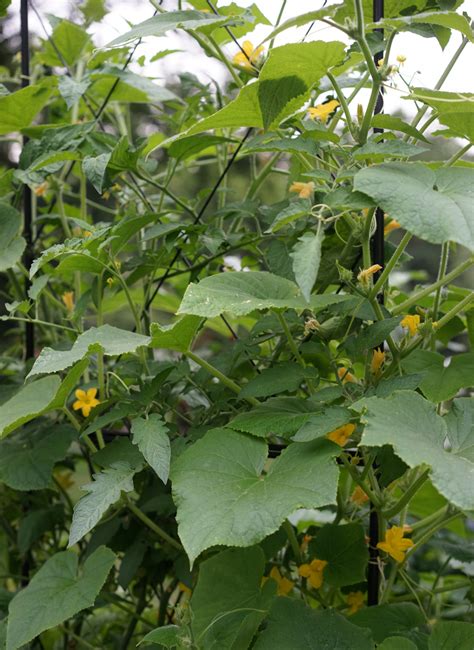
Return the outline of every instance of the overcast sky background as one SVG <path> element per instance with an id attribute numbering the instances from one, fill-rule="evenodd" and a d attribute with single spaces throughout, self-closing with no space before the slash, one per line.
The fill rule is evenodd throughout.
<path id="1" fill-rule="evenodd" d="M 147 37 L 137 49 L 136 58 L 144 54 L 147 62 L 140 72 L 160 80 L 182 71 L 193 72 L 204 82 L 213 78 L 221 82 L 227 74 L 224 65 L 205 56 L 193 39 L 181 32 L 171 32 L 165 37 Z M 404 78 L 413 82 L 416 86 L 433 87 L 447 63 L 461 42 L 461 35 L 455 32 L 443 52 L 436 39 L 426 39 L 410 34 L 403 34 L 397 37 L 392 49 L 393 59 L 399 54 L 406 56 L 407 60 L 402 69 Z M 153 6 L 146 0 L 108 0 L 109 13 L 100 24 L 94 23 L 91 28 L 95 44 L 100 47 L 127 31 L 130 24 L 136 24 L 153 16 Z M 474 44 L 468 44 L 442 89 L 457 91 L 473 91 Z M 46 16 L 51 12 L 56 16 L 70 17 L 78 3 L 73 0 L 34 0 L 35 6 L 45 21 L 46 27 L 51 30 Z M 404 93 L 403 82 L 397 81 L 398 89 L 389 90 L 386 95 L 385 104 L 387 111 L 402 110 L 408 116 L 414 113 L 413 103 L 402 100 Z M 283 20 L 321 7 L 324 0 L 290 0 L 285 9 Z M 344 33 L 317 22 L 306 40 L 346 40 Z M 254 1 L 273 24 L 280 9 L 280 0 L 238 0 L 240 6 L 248 6 Z M 6 26 L 5 35 L 9 36 L 19 29 L 19 12 L 20 0 L 13 0 L 9 13 L 11 17 Z M 299 41 L 307 31 L 307 26 L 286 31 L 277 37 L 276 44 Z M 246 37 L 255 44 L 264 39 L 271 29 L 267 26 L 259 26 Z M 148 60 L 160 50 L 179 48 L 185 51 L 173 54 L 158 62 L 150 64 Z M 44 32 L 34 13 L 30 10 L 30 30 L 44 38 Z M 466 0 L 461 8 L 470 14 L 474 15 L 474 0 Z M 230 58 L 236 53 L 237 47 L 233 42 L 223 47 Z M 172 10 L 177 8 L 177 0 L 164 0 L 162 7 Z M 220 0 L 219 6 L 229 5 L 232 0 Z M 140 67 L 135 63 L 131 68 L 139 72 Z M 330 5 L 336 0 L 329 0 Z"/>

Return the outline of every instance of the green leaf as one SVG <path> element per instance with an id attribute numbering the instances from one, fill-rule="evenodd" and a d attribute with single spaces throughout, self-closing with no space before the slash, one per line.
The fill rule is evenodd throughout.
<path id="1" fill-rule="evenodd" d="M 329 406 L 317 413 L 311 414 L 298 430 L 292 439 L 297 442 L 308 442 L 327 435 L 336 429 L 348 423 L 351 418 L 351 414 L 349 410 L 341 406 Z"/>
<path id="2" fill-rule="evenodd" d="M 0 245 L 0 272 L 7 270 L 15 265 L 21 258 L 26 246 L 25 240 L 19 235 L 22 227 L 22 218 L 20 213 L 12 206 L 4 201 L 0 201 L 0 231 L 2 234 Z"/>
<path id="3" fill-rule="evenodd" d="M 69 367 L 89 354 L 100 351 L 107 356 L 116 356 L 135 352 L 140 347 L 150 345 L 150 337 L 123 330 L 107 324 L 99 327 L 93 327 L 86 331 L 78 337 L 70 350 L 55 350 L 51 348 L 43 348 L 27 378 L 48 373 L 59 372 Z"/>
<path id="4" fill-rule="evenodd" d="M 376 643 L 380 643 L 387 638 L 398 634 L 403 633 L 425 624 L 425 620 L 421 612 L 414 604 L 408 603 L 398 603 L 394 604 L 386 604 L 374 606 L 362 609 L 352 616 L 351 620 L 354 624 L 363 628 L 370 628 Z"/>
<path id="5" fill-rule="evenodd" d="M 231 549 L 224 551 L 205 561 L 200 565 L 198 581 L 190 602 L 193 636 L 204 650 L 210 649 L 229 650 L 233 648 L 247 648 L 265 613 L 265 600 L 261 592 L 261 585 L 265 564 L 265 557 L 263 552 L 258 546 L 246 549 Z"/>
<path id="6" fill-rule="evenodd" d="M 0 481 L 13 489 L 22 491 L 43 489 L 51 485 L 51 474 L 55 463 L 63 459 L 72 441 L 78 438 L 74 429 L 66 425 L 57 425 L 51 428 L 28 428 L 0 442 Z"/>
<path id="7" fill-rule="evenodd" d="M 178 643 L 180 628 L 176 625 L 166 625 L 151 631 L 137 644 L 139 645 L 146 643 L 155 643 L 166 648 L 174 648 Z"/>
<path id="8" fill-rule="evenodd" d="M 354 523 L 343 525 L 327 525 L 320 529 L 315 538 L 310 544 L 311 553 L 313 549 L 316 558 L 329 562 L 324 569 L 324 582 L 339 587 L 355 584 L 365 580 L 368 561 L 368 550 L 365 538 L 365 529 L 359 524 Z"/>
<path id="9" fill-rule="evenodd" d="M 48 102 L 53 92 L 52 84 L 35 84 L 14 92 L 7 95 L 0 96 L 0 135 L 2 135 L 21 130 L 23 128 L 29 126 L 38 113 Z"/>
<path id="10" fill-rule="evenodd" d="M 228 17 L 224 17 L 198 11 L 188 10 L 190 11 L 169 11 L 165 13 L 156 15 L 149 19 L 134 26 L 131 30 L 109 42 L 105 47 L 116 47 L 147 36 L 164 36 L 168 31 L 178 29 L 193 29 L 210 25 L 219 26 L 229 21 Z"/>
<path id="11" fill-rule="evenodd" d="M 255 397 L 266 397 L 287 391 L 293 392 L 297 390 L 305 379 L 317 380 L 319 376 L 318 371 L 314 368 L 304 368 L 298 364 L 293 362 L 284 362 L 263 370 L 246 384 L 240 392 L 240 398 Z"/>
<path id="12" fill-rule="evenodd" d="M 267 445 L 261 440 L 225 429 L 217 429 L 211 431 L 180 455 L 172 468 L 173 497 L 177 507 L 178 533 L 191 562 L 205 549 L 219 544 L 243 546 L 250 546 L 277 530 L 286 517 L 299 507 L 315 508 L 334 503 L 338 478 L 338 470 L 333 460 L 338 451 L 333 444 L 325 440 L 291 445 L 274 461 L 266 474 L 262 474 L 268 452 Z"/>
<path id="13" fill-rule="evenodd" d="M 130 439 L 122 436 L 116 438 L 102 449 L 93 454 L 93 461 L 100 467 L 105 468 L 113 466 L 118 463 L 127 464 L 138 471 L 143 468 L 143 455 L 136 446 L 132 443 Z"/>
<path id="14" fill-rule="evenodd" d="M 427 241 L 438 244 L 454 240 L 474 251 L 474 170 L 467 168 L 443 168 L 433 170 L 421 163 L 398 163 L 394 162 L 371 166 L 361 170 L 354 176 L 354 188 L 370 196 L 386 212 L 410 232 Z M 445 219 L 447 214 L 451 215 L 449 219 Z"/>
<path id="15" fill-rule="evenodd" d="M 430 477 L 433 484 L 446 499 L 461 509 L 470 510 L 474 509 L 474 463 L 463 457 L 462 452 L 446 451 L 445 444 L 448 435 L 446 421 L 436 414 L 436 407 L 417 393 L 406 391 L 400 391 L 385 399 L 374 397 L 364 400 L 364 405 L 367 410 L 362 416 L 365 427 L 361 442 L 362 445 L 380 447 L 387 444 L 392 446 L 396 455 L 412 468 L 424 465 L 432 467 Z"/>
<path id="16" fill-rule="evenodd" d="M 141 75 L 136 74 L 129 70 L 124 70 L 120 67 L 111 65 L 102 67 L 91 74 L 93 84 L 89 93 L 93 97 L 105 99 L 110 93 L 109 101 L 125 103 L 160 103 L 168 101 L 175 101 L 179 102 L 180 100 L 175 94 L 166 88 L 155 83 L 150 79 Z"/>
<path id="17" fill-rule="evenodd" d="M 136 418 L 131 421 L 131 431 L 133 435 L 133 444 L 137 445 L 140 451 L 147 462 L 153 469 L 161 480 L 166 484 L 168 480 L 170 464 L 171 450 L 167 427 L 162 418 L 158 415 L 153 413 L 147 419 L 143 418 Z"/>
<path id="18" fill-rule="evenodd" d="M 49 376 L 25 385 L 12 397 L 0 406 L 0 436 L 3 437 L 12 431 L 41 414 L 47 409 L 55 397 L 61 384 L 61 379 L 57 376 Z"/>
<path id="19" fill-rule="evenodd" d="M 378 321 L 361 330 L 356 334 L 349 336 L 346 340 L 343 345 L 351 357 L 355 357 L 381 344 L 400 323 L 402 317 L 394 317 Z"/>
<path id="20" fill-rule="evenodd" d="M 474 646 L 474 625 L 470 623 L 458 621 L 437 621 L 429 638 L 429 650 L 447 650 L 451 648 L 458 650 L 471 650 Z"/>
<path id="21" fill-rule="evenodd" d="M 57 553 L 50 558 L 33 577 L 26 588 L 17 593 L 11 602 L 9 608 L 6 650 L 16 650 L 32 640 L 42 632 L 59 625 L 84 609 L 92 607 L 116 559 L 115 553 L 102 545 L 86 560 L 80 574 L 78 570 L 78 555 L 70 551 Z"/>
<path id="22" fill-rule="evenodd" d="M 321 258 L 321 248 L 324 237 L 324 231 L 319 227 L 317 233 L 307 232 L 301 236 L 290 254 L 293 260 L 293 271 L 295 276 L 296 282 L 300 288 L 303 295 L 308 303 L 311 297 L 311 293 L 315 283 L 319 269 Z"/>
<path id="23" fill-rule="evenodd" d="M 384 19 L 377 23 L 373 23 L 367 26 L 370 29 L 389 27 L 399 30 L 408 29 L 414 25 L 422 24 L 433 25 L 444 27 L 450 30 L 455 30 L 460 32 L 472 42 L 474 42 L 474 38 L 470 23 L 466 16 L 457 13 L 453 11 L 440 11 L 432 12 L 428 11 L 423 13 L 412 15 L 414 16 L 401 16 L 394 18 Z"/>
<path id="24" fill-rule="evenodd" d="M 189 349 L 202 323 L 202 318 L 195 316 L 184 316 L 170 325 L 164 326 L 157 323 L 152 323 L 150 328 L 151 338 L 151 348 L 168 349 L 184 353 Z"/>
<path id="25" fill-rule="evenodd" d="M 314 650 L 374 650 L 375 646 L 369 631 L 358 628 L 334 610 L 313 610 L 301 601 L 287 598 L 276 598 L 272 605 L 265 629 L 260 633 L 254 646 L 254 650 L 293 650 L 297 649 Z"/>
<path id="26" fill-rule="evenodd" d="M 21 519 L 18 529 L 18 548 L 21 554 L 26 554 L 35 542 L 40 539 L 44 533 L 54 530 L 56 526 L 64 522 L 64 510 L 62 504 L 57 503 L 47 508 L 41 508 L 28 513 L 25 517 Z"/>
<path id="27" fill-rule="evenodd" d="M 82 163 L 82 169 L 85 175 L 96 191 L 100 194 L 102 194 L 107 168 L 111 157 L 111 153 L 103 153 L 95 157 L 93 156 L 87 156 Z"/>
<path id="28" fill-rule="evenodd" d="M 72 108 L 87 90 L 91 82 L 88 78 L 78 81 L 66 75 L 58 78 L 58 90 L 65 101 L 68 109 Z"/>
<path id="29" fill-rule="evenodd" d="M 341 42 L 314 41 L 309 43 L 288 44 L 272 49 L 260 73 L 258 83 L 258 99 L 265 129 L 275 126 L 302 106 L 308 98 L 309 91 L 331 68 L 342 62 L 345 57 L 345 45 Z"/>
<path id="30" fill-rule="evenodd" d="M 400 119 L 402 118 L 384 114 L 378 114 L 373 116 L 371 122 L 371 126 L 388 130 L 400 131 L 401 132 L 411 136 L 417 140 L 421 140 L 424 142 L 429 142 L 424 135 L 414 127 Z"/>
<path id="31" fill-rule="evenodd" d="M 311 202 L 305 198 L 301 200 L 295 200 L 290 202 L 288 206 L 278 213 L 271 225 L 266 232 L 276 232 L 285 226 L 302 217 L 308 217 L 310 214 L 311 206 Z"/>
<path id="32" fill-rule="evenodd" d="M 441 354 L 425 350 L 416 350 L 402 362 L 402 369 L 408 373 L 421 375 L 422 379 L 419 385 L 422 392 L 430 400 L 437 403 L 453 398 L 461 388 L 469 388 L 474 382 L 474 353 L 463 353 L 455 355 L 450 359 L 449 365 L 445 366 L 445 359 Z"/>
<path id="33" fill-rule="evenodd" d="M 254 311 L 274 308 L 304 310 L 310 306 L 313 310 L 322 309 L 330 304 L 346 300 L 347 296 L 332 295 L 328 294 L 311 296 L 310 304 L 305 300 L 296 284 L 286 279 L 267 272 L 254 271 L 256 272 L 227 272 L 207 277 L 197 284 L 190 283 L 185 293 L 178 312 L 182 314 L 191 314 L 209 318 L 228 312 L 238 315 L 246 315 Z"/>
<path id="34" fill-rule="evenodd" d="M 319 20 L 322 18 L 326 18 L 332 16 L 338 8 L 342 6 L 342 4 L 327 7 L 296 16 L 284 22 L 273 30 L 262 42 L 263 43 L 276 37 L 280 33 L 288 29 L 305 25 L 305 24 L 314 22 Z"/>
<path id="35" fill-rule="evenodd" d="M 474 93 L 437 91 L 423 88 L 413 88 L 410 94 L 406 99 L 414 99 L 425 103 L 438 111 L 438 121 L 450 128 L 448 134 L 468 139 L 469 141 L 474 142 L 474 114 L 472 108 L 474 97 Z"/>
<path id="36" fill-rule="evenodd" d="M 308 429 L 312 420 L 325 416 L 321 404 L 299 398 L 287 397 L 281 397 L 268 400 L 250 411 L 240 413 L 227 425 L 231 428 L 258 436 L 264 436 L 271 435 L 282 436 L 287 438 L 294 434 L 308 422 Z M 336 419 L 342 415 L 338 412 Z M 318 426 L 317 422 L 314 426 Z M 317 436 L 312 436 L 311 439 Z"/>
<path id="37" fill-rule="evenodd" d="M 388 158 L 409 158 L 429 150 L 429 148 L 404 142 L 403 140 L 390 140 L 379 142 L 371 140 L 365 144 L 353 150 L 353 157 L 357 160 L 363 160 L 367 159 L 371 161 L 380 162 Z"/>
<path id="38" fill-rule="evenodd" d="M 474 463 L 474 399 L 467 397 L 455 399 L 451 409 L 445 417 L 448 428 L 448 440 L 452 449 Z"/>
<path id="39" fill-rule="evenodd" d="M 58 66 L 62 67 L 66 64 L 68 66 L 76 65 L 82 54 L 84 49 L 90 42 L 90 38 L 86 31 L 78 25 L 68 20 L 62 19 L 55 27 L 50 39 L 44 41 L 43 51 L 40 55 L 42 61 L 50 66 Z M 61 56 L 57 55 L 59 50 Z"/>
<path id="40" fill-rule="evenodd" d="M 75 506 L 71 526 L 68 547 L 72 546 L 85 536 L 100 520 L 102 516 L 112 504 L 119 500 L 122 492 L 131 492 L 133 488 L 133 476 L 137 470 L 126 463 L 117 463 L 95 475 L 93 482 L 82 487 L 88 494 L 81 498 Z"/>

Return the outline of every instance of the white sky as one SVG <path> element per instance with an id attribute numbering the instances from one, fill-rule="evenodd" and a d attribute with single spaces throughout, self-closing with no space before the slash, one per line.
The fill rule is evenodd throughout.
<path id="1" fill-rule="evenodd" d="M 203 82 L 213 78 L 219 81 L 225 80 L 227 72 L 222 64 L 205 56 L 194 41 L 182 32 L 170 32 L 166 37 L 147 37 L 137 50 L 136 56 L 145 55 L 147 60 L 160 50 L 179 48 L 186 51 L 171 55 L 153 64 L 146 64 L 141 72 L 158 79 L 182 71 L 195 73 Z M 392 49 L 393 59 L 399 54 L 405 55 L 407 60 L 402 69 L 405 79 L 412 80 L 416 86 L 433 87 L 441 73 L 460 43 L 461 35 L 456 32 L 443 52 L 435 38 L 426 39 L 410 34 L 403 34 L 398 36 Z M 154 11 L 153 6 L 146 0 L 109 0 L 110 11 L 102 23 L 93 25 L 91 29 L 96 45 L 100 46 L 129 30 L 129 25 L 138 23 L 152 16 Z M 472 69 L 474 65 L 474 44 L 468 44 L 442 89 L 458 91 L 472 91 Z M 73 0 L 34 0 L 36 8 L 40 11 L 48 28 L 47 14 L 52 13 L 56 16 L 70 16 L 72 10 L 78 3 Z M 319 8 L 323 0 L 289 0 L 282 20 Z M 403 85 L 399 82 L 399 89 L 389 90 L 384 100 L 387 112 L 402 108 L 409 116 L 411 103 L 399 99 L 404 93 Z M 306 40 L 344 40 L 344 33 L 317 22 Z M 248 6 L 254 1 L 271 22 L 275 21 L 280 8 L 280 0 L 238 0 L 240 6 Z M 276 44 L 301 40 L 309 25 L 289 30 L 277 37 Z M 19 10 L 20 0 L 13 0 L 9 12 L 13 18 L 7 25 L 6 36 L 19 29 Z M 255 44 L 262 40 L 270 32 L 270 27 L 258 26 L 254 33 L 245 36 Z M 45 36 L 34 13 L 30 12 L 30 29 L 40 36 Z M 461 9 L 474 15 L 474 0 L 466 0 Z M 177 9 L 177 0 L 164 0 L 162 7 L 170 10 Z M 231 59 L 238 47 L 233 42 L 223 48 Z M 229 5 L 232 0 L 220 0 L 219 6 Z M 329 0 L 330 5 L 336 0 Z M 140 69 L 135 65 L 132 69 Z"/>

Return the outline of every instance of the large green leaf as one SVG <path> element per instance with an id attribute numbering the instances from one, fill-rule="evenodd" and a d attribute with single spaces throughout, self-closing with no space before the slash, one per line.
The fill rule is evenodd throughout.
<path id="1" fill-rule="evenodd" d="M 324 560 L 328 563 L 324 570 L 324 581 L 337 587 L 355 584 L 364 581 L 368 562 L 368 550 L 365 538 L 365 529 L 359 524 L 354 523 L 343 525 L 327 525 L 320 529 L 315 538 L 311 543 L 310 549 L 318 559 Z"/>
<path id="2" fill-rule="evenodd" d="M 336 446 L 325 440 L 292 445 L 275 460 L 266 474 L 261 474 L 267 459 L 267 445 L 261 440 L 225 429 L 217 429 L 209 432 L 181 455 L 172 468 L 173 497 L 177 506 L 178 533 L 192 563 L 204 549 L 220 544 L 243 546 L 249 546 L 258 542 L 279 528 L 286 517 L 299 507 L 317 508 L 334 502 L 339 472 L 332 458 L 337 454 Z"/>
<path id="3" fill-rule="evenodd" d="M 151 340 L 151 347 L 154 348 L 174 350 L 180 352 L 185 352 L 189 349 L 203 320 L 199 317 L 193 316 L 185 316 L 170 325 L 164 326 L 157 323 L 152 323 L 150 328 Z"/>
<path id="4" fill-rule="evenodd" d="M 398 117 L 384 114 L 377 114 L 372 117 L 371 126 L 389 130 L 399 131 L 411 136 L 417 140 L 421 140 L 428 143 L 428 141 L 425 136 L 418 130 Z"/>
<path id="5" fill-rule="evenodd" d="M 272 49 L 259 75 L 258 88 L 258 98 L 265 129 L 276 126 L 286 117 L 301 107 L 308 98 L 310 89 L 333 67 L 342 62 L 345 56 L 345 45 L 341 42 L 314 41 L 309 43 L 298 43 L 288 44 Z"/>
<path id="6" fill-rule="evenodd" d="M 205 650 L 228 650 L 247 647 L 265 613 L 265 599 L 261 592 L 261 584 L 265 566 L 265 557 L 263 552 L 258 546 L 246 549 L 231 549 L 224 551 L 200 564 L 198 581 L 190 602 L 192 614 L 192 624 L 193 636 L 199 647 Z"/>
<path id="7" fill-rule="evenodd" d="M 161 480 L 166 484 L 168 480 L 170 463 L 171 451 L 168 429 L 164 421 L 159 415 L 153 413 L 146 419 L 142 417 L 133 419 L 131 423 L 131 431 L 133 435 L 132 441 L 139 449 L 146 461 L 153 469 Z"/>
<path id="8" fill-rule="evenodd" d="M 370 196 L 386 212 L 410 232 L 427 241 L 438 244 L 453 240 L 474 251 L 474 170 L 467 168 L 441 168 L 436 171 L 421 163 L 394 163 L 376 165 L 363 169 L 356 174 L 354 180 L 354 188 Z"/>
<path id="9" fill-rule="evenodd" d="M 73 545 L 81 539 L 99 522 L 102 516 L 112 504 L 119 500 L 122 492 L 131 492 L 133 488 L 133 477 L 137 469 L 125 463 L 118 463 L 105 469 L 100 473 L 95 475 L 93 482 L 82 487 L 88 494 L 80 499 L 74 508 L 74 510 L 69 539 L 69 546 Z"/>
<path id="10" fill-rule="evenodd" d="M 362 609 L 351 617 L 351 621 L 355 624 L 361 627 L 370 629 L 376 642 L 380 643 L 388 637 L 403 633 L 425 624 L 425 619 L 418 607 L 411 603 L 396 603 L 392 604 L 385 604 Z"/>
<path id="11" fill-rule="evenodd" d="M 293 270 L 296 281 L 305 299 L 309 302 L 312 290 L 318 274 L 321 258 L 321 248 L 324 235 L 324 231 L 320 228 L 317 233 L 307 232 L 300 238 L 293 248 L 290 254 L 293 260 Z"/>
<path id="12" fill-rule="evenodd" d="M 70 551 L 57 553 L 51 556 L 31 580 L 27 587 L 15 595 L 9 607 L 6 650 L 16 650 L 31 641 L 43 631 L 57 626 L 82 610 L 92 606 L 104 583 L 116 558 L 115 553 L 103 546 L 97 549 L 85 562 L 80 573 L 78 571 L 78 555 Z"/>
<path id="13" fill-rule="evenodd" d="M 28 428 L 0 442 L 0 481 L 16 490 L 37 490 L 45 488 L 51 485 L 51 473 L 56 462 L 63 459 L 72 441 L 78 437 L 74 429 L 66 425 L 57 425 L 49 428 Z"/>
<path id="14" fill-rule="evenodd" d="M 411 374 L 419 374 L 422 378 L 420 389 L 427 398 L 434 402 L 439 402 L 453 398 L 461 388 L 468 388 L 474 384 L 474 353 L 464 353 L 453 356 L 450 360 L 449 364 L 445 366 L 445 359 L 441 354 L 425 350 L 416 350 L 402 362 L 402 369 Z"/>
<path id="15" fill-rule="evenodd" d="M 97 192 L 97 193 L 102 194 L 104 185 L 106 172 L 111 156 L 110 151 L 105 153 L 102 153 L 96 156 L 89 156 L 85 157 L 82 163 L 82 169 L 86 177 Z"/>
<path id="16" fill-rule="evenodd" d="M 273 30 L 265 39 L 263 42 L 265 42 L 276 37 L 280 33 L 288 29 L 305 25 L 333 15 L 338 8 L 342 6 L 342 4 L 338 4 L 302 14 L 291 18 L 284 22 Z"/>
<path id="17" fill-rule="evenodd" d="M 29 126 L 39 111 L 45 106 L 52 94 L 53 90 L 51 84 L 35 84 L 27 87 L 10 94 L 0 96 L 0 135 L 2 135 L 21 130 L 23 128 Z"/>
<path id="18" fill-rule="evenodd" d="M 54 399 L 58 391 L 61 384 L 61 379 L 57 376 L 45 377 L 36 381 L 25 385 L 12 397 L 0 406 L 0 436 L 5 436 L 10 432 L 41 414 L 46 410 Z"/>
<path id="19" fill-rule="evenodd" d="M 415 643 L 406 638 L 399 636 L 393 636 L 384 640 L 381 644 L 377 646 L 377 650 L 417 650 Z"/>
<path id="20" fill-rule="evenodd" d="M 147 36 L 164 36 L 168 31 L 181 28 L 184 29 L 193 29 L 210 25 L 218 26 L 228 22 L 230 17 L 224 16 L 224 17 L 198 11 L 189 10 L 187 11 L 169 11 L 165 13 L 156 15 L 149 19 L 134 26 L 131 30 L 109 42 L 106 47 L 116 47 L 134 40 L 140 39 Z"/>
<path id="21" fill-rule="evenodd" d="M 155 629 L 148 633 L 138 644 L 139 646 L 143 643 L 154 643 L 165 647 L 166 648 L 175 648 L 178 644 L 180 627 L 176 625 L 167 625 Z"/>
<path id="22" fill-rule="evenodd" d="M 400 391 L 385 399 L 373 397 L 363 401 L 366 411 L 362 416 L 365 427 L 361 442 L 365 446 L 376 446 L 391 445 L 398 456 L 411 468 L 427 464 L 431 469 L 431 479 L 433 484 L 446 499 L 461 509 L 474 510 L 474 463 L 463 456 L 462 451 L 446 451 L 445 444 L 448 434 L 446 421 L 436 413 L 436 407 L 417 393 L 409 391 Z"/>
<path id="23" fill-rule="evenodd" d="M 299 600 L 284 598 L 276 598 L 272 605 L 265 629 L 260 633 L 254 646 L 255 650 L 352 650 L 374 650 L 375 646 L 370 631 L 358 628 L 334 610 L 316 611 L 312 609 Z"/>
<path id="24" fill-rule="evenodd" d="M 197 284 L 192 283 L 188 286 L 179 309 L 177 313 L 198 315 L 209 318 L 219 315 L 224 312 L 229 312 L 239 316 L 246 315 L 254 311 L 274 308 L 283 309 L 292 308 L 298 310 L 309 308 L 316 310 L 347 299 L 347 297 L 333 294 L 315 295 L 311 296 L 311 301 L 307 302 L 296 284 L 286 279 L 267 272 L 227 272 L 207 277 Z"/>
<path id="25" fill-rule="evenodd" d="M 454 400 L 451 410 L 445 417 L 447 422 L 449 443 L 451 448 L 469 460 L 474 463 L 474 398 L 470 397 L 462 397 Z"/>
<path id="26" fill-rule="evenodd" d="M 307 420 L 300 426 L 292 439 L 298 442 L 307 442 L 325 436 L 336 429 L 348 423 L 351 418 L 351 414 L 349 410 L 342 406 L 327 406 L 318 412 L 311 414 Z"/>
<path id="27" fill-rule="evenodd" d="M 474 624 L 458 621 L 438 621 L 435 625 L 429 639 L 429 650 L 448 650 L 451 648 L 458 650 L 471 650 L 474 646 Z"/>
<path id="28" fill-rule="evenodd" d="M 92 327 L 78 337 L 70 350 L 55 350 L 51 348 L 43 348 L 28 376 L 29 377 L 41 374 L 47 374 L 62 371 L 82 359 L 88 354 L 100 351 L 109 356 L 115 356 L 135 352 L 140 346 L 147 346 L 150 342 L 150 337 L 123 330 L 107 324 L 99 327 Z"/>

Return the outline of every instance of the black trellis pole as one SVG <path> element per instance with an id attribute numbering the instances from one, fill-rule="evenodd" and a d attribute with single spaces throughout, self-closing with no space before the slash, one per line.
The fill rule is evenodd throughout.
<path id="1" fill-rule="evenodd" d="M 379 518 L 376 509 L 371 504 L 369 519 L 369 559 L 367 585 L 368 590 L 367 601 L 369 606 L 373 606 L 378 604 L 379 596 L 379 576 L 378 555 L 377 545 L 379 541 Z M 384 211 L 377 207 L 375 213 L 376 225 L 376 229 L 372 239 L 372 259 L 374 264 L 384 265 Z M 374 22 L 380 21 L 384 15 L 384 0 L 373 0 L 373 18 Z M 375 108 L 375 114 L 381 113 L 383 109 L 383 90 L 381 87 L 377 100 Z M 382 49 L 374 55 L 374 61 L 377 66 L 383 57 L 383 51 Z M 382 292 L 377 296 L 377 300 L 381 303 L 383 302 L 383 294 Z M 376 127 L 373 131 L 380 133 L 384 130 Z M 383 37 L 383 29 L 377 30 Z"/>
<path id="2" fill-rule="evenodd" d="M 21 56 L 22 87 L 29 86 L 30 68 L 29 27 L 28 26 L 28 0 L 21 0 L 20 10 Z M 26 243 L 26 247 L 24 255 L 24 263 L 26 268 L 29 269 L 33 259 L 33 226 L 32 197 L 30 188 L 25 183 L 23 191 L 23 213 L 24 217 L 23 232 Z M 33 323 L 27 322 L 25 329 L 25 356 L 26 360 L 30 359 L 34 357 L 35 340 L 35 335 Z M 27 279 L 25 288 L 27 292 L 29 286 L 29 282 Z M 24 144 L 28 141 L 25 137 Z"/>

